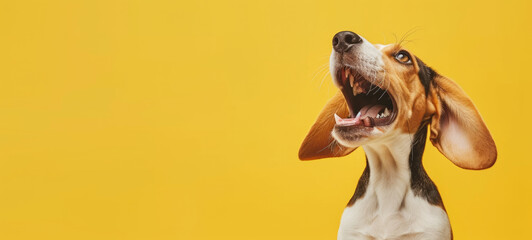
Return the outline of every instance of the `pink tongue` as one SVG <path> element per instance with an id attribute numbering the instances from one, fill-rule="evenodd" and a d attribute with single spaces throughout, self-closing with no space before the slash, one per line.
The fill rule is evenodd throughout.
<path id="1" fill-rule="evenodd" d="M 361 113 L 361 117 L 359 118 L 363 119 L 367 117 L 370 117 L 375 118 L 379 112 L 385 108 L 385 106 L 383 105 L 366 105 L 368 106 L 364 106 L 359 112 Z"/>
<path id="2" fill-rule="evenodd" d="M 355 118 L 349 118 L 343 119 L 337 115 L 336 114 L 334 115 L 335 119 L 337 125 L 342 126 L 352 126 L 363 125 L 367 127 L 370 127 L 374 125 L 376 121 L 380 121 L 385 119 L 377 119 L 376 117 L 379 112 L 385 108 L 385 106 L 381 105 L 367 105 L 369 106 L 364 106 L 359 112 Z"/>

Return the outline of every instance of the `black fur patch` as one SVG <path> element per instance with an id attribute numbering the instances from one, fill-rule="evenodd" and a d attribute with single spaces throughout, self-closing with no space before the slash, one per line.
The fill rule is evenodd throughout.
<path id="1" fill-rule="evenodd" d="M 348 203 L 347 206 L 352 206 L 356 201 L 358 199 L 364 196 L 366 190 L 369 183 L 370 173 L 370 169 L 368 163 L 367 156 L 366 158 L 366 167 L 363 172 L 362 175 L 359 180 L 354 194 Z"/>
<path id="2" fill-rule="evenodd" d="M 438 76 L 438 73 L 431 68 L 427 66 L 424 62 L 422 62 L 419 58 L 415 57 L 418 65 L 419 67 L 419 73 L 418 71 L 419 78 L 421 82 L 425 89 L 425 93 L 428 94 L 429 88 L 431 83 L 436 76 Z"/>
<path id="3" fill-rule="evenodd" d="M 434 205 L 439 205 L 443 207 L 442 199 L 436 186 L 427 174 L 422 164 L 422 158 L 425 146 L 427 135 L 427 129 L 428 123 L 422 123 L 422 127 L 418 130 L 414 137 L 409 158 L 409 163 L 411 174 L 411 187 L 415 195 L 425 198 L 428 202 Z"/>

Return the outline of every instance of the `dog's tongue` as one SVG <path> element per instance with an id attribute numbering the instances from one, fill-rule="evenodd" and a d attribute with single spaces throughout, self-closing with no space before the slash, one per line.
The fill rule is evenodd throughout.
<path id="1" fill-rule="evenodd" d="M 343 119 L 337 115 L 335 113 L 335 118 L 336 124 L 342 126 L 346 126 L 363 125 L 367 127 L 370 127 L 374 125 L 376 120 L 380 120 L 381 119 L 376 119 L 377 114 L 386 107 L 383 105 L 368 105 L 366 106 L 365 106 L 360 110 L 355 118 L 349 118 Z"/>
<path id="2" fill-rule="evenodd" d="M 379 112 L 385 108 L 385 106 L 383 105 L 368 105 L 366 106 L 365 106 L 359 111 L 361 114 L 360 118 L 363 119 L 367 117 L 370 117 L 375 118 Z"/>

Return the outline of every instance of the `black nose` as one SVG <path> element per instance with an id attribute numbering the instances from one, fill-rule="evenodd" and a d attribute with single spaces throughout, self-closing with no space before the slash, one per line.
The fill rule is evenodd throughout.
<path id="1" fill-rule="evenodd" d="M 338 32 L 333 38 L 333 47 L 336 52 L 341 53 L 348 51 L 351 47 L 355 44 L 361 43 L 362 41 L 361 37 L 354 33 L 350 31 L 341 31 L 343 32 Z"/>

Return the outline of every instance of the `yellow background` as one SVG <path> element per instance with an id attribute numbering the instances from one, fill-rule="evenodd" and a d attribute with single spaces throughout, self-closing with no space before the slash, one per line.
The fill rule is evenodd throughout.
<path id="1" fill-rule="evenodd" d="M 301 162 L 296 158 L 299 145 L 323 105 L 336 92 L 326 71 L 332 36 L 340 30 L 353 30 L 374 43 L 392 43 L 414 28 L 405 46 L 441 73 L 456 80 L 476 103 L 495 139 L 499 150 L 498 163 L 489 170 L 476 172 L 458 169 L 428 144 L 424 162 L 429 174 L 439 187 L 449 214 L 456 239 L 532 239 L 532 189 L 530 151 L 531 83 L 530 75 L 532 6 L 530 1 L 320 1 L 90 1 L 1 1 L 0 10 L 0 239 L 335 239 L 341 213 L 353 192 L 364 165 L 363 150 L 340 159 Z"/>

